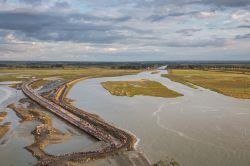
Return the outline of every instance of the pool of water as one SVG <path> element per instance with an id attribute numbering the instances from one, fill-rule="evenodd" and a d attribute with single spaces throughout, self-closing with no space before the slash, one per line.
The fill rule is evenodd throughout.
<path id="1" fill-rule="evenodd" d="M 69 133 L 71 134 L 70 139 L 67 140 L 62 143 L 55 144 L 51 144 L 46 147 L 45 150 L 48 154 L 52 154 L 55 155 L 68 153 L 75 152 L 85 151 L 85 148 L 89 147 L 98 142 L 96 139 L 90 136 L 84 132 L 69 124 L 54 115 L 50 113 L 46 112 L 48 114 L 52 117 L 53 121 L 53 127 L 54 127 L 65 133 Z"/>
<path id="2" fill-rule="evenodd" d="M 115 77 L 98 78 L 81 81 L 74 85 L 68 95 L 69 98 L 73 99 L 76 106 L 86 111 L 98 114 L 107 121 L 120 127 L 130 131 L 136 135 L 140 141 L 137 148 L 145 153 L 148 158 L 153 162 L 167 157 L 176 159 L 181 165 L 190 166 L 223 166 L 236 166 L 234 165 L 248 166 L 250 162 L 250 100 L 243 100 L 225 96 L 203 88 L 194 89 L 159 76 L 167 71 L 161 71 L 157 74 L 150 74 L 150 72 L 145 72 L 135 75 Z M 140 79 L 148 79 L 158 81 L 169 88 L 185 95 L 184 96 L 170 99 L 164 98 L 144 96 L 127 97 L 115 96 L 112 95 L 102 87 L 100 83 L 106 81 L 137 80 Z"/>
<path id="3" fill-rule="evenodd" d="M 6 85 L 0 85 L 0 111 L 8 112 L 7 116 L 0 124 L 7 122 L 11 122 L 11 126 L 10 130 L 6 133 L 4 137 L 0 139 L 0 165 L 9 166 L 21 166 L 34 165 L 37 163 L 37 159 L 33 157 L 31 153 L 26 150 L 25 147 L 31 145 L 34 141 L 34 137 L 31 133 L 35 128 L 35 127 L 41 123 L 34 121 L 28 122 L 24 122 L 20 123 L 20 119 L 16 115 L 14 111 L 8 108 L 6 108 L 8 105 L 13 103 L 18 104 L 20 99 L 25 97 L 23 93 L 19 90 L 11 88 Z M 65 133 L 66 132 L 71 133 L 70 139 L 62 143 L 58 144 L 53 144 L 49 145 L 44 149 L 47 153 L 56 155 L 61 154 L 79 151 L 83 151 L 90 147 L 94 146 L 96 144 L 97 140 L 96 140 L 85 133 L 79 130 L 73 126 L 67 123 L 50 112 L 38 107 L 39 111 L 43 111 L 51 117 L 53 121 L 53 127 L 54 127 Z"/>
<path id="4" fill-rule="evenodd" d="M 20 119 L 16 116 L 15 112 L 10 109 L 6 108 L 6 106 L 12 103 L 17 103 L 20 99 L 24 97 L 24 96 L 21 91 L 11 88 L 6 85 L 0 85 L 0 106 L 1 112 L 4 111 L 9 113 L 2 123 L 9 122 L 11 122 L 11 126 L 10 130 L 6 133 L 4 137 L 0 139 L 0 165 L 5 165 L 22 166 L 33 165 L 38 161 L 23 147 L 25 147 L 33 143 L 34 139 L 31 133 L 34 129 L 37 124 L 37 123 L 33 122 L 29 122 L 19 123 Z"/>
<path id="5" fill-rule="evenodd" d="M 73 136 L 68 140 L 62 143 L 58 144 L 52 144 L 46 147 L 45 151 L 50 154 L 56 155 L 61 154 L 76 152 L 82 152 L 87 150 L 85 149 L 95 144 L 94 143 L 94 142 L 98 142 L 93 138 L 89 138 L 91 137 L 86 134 L 84 134 L 79 135 L 75 135 Z"/>

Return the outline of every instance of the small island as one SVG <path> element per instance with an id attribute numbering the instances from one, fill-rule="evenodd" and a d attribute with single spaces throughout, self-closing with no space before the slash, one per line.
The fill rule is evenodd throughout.
<path id="1" fill-rule="evenodd" d="M 111 81 L 103 82 L 101 83 L 104 88 L 109 91 L 112 95 L 121 96 L 126 96 L 131 97 L 139 95 L 146 96 L 150 96 L 168 98 L 173 98 L 181 96 L 183 96 L 183 95 L 179 93 L 169 89 L 165 86 L 160 83 L 155 81 L 147 80 L 141 79 L 143 80 L 129 81 Z"/>

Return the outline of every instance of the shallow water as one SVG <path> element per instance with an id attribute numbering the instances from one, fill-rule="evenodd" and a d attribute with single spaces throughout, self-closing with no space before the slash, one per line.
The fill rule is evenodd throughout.
<path id="1" fill-rule="evenodd" d="M 0 85 L 8 85 L 21 83 L 23 82 L 19 81 L 2 81 L 4 82 L 0 82 Z"/>
<path id="2" fill-rule="evenodd" d="M 36 124 L 32 122 L 23 122 L 22 124 L 17 126 L 15 130 L 11 130 L 4 138 L 1 143 L 0 148 L 0 157 L 1 165 L 6 166 L 21 166 L 34 165 L 37 161 L 32 155 L 32 154 L 27 151 L 27 150 L 23 148 L 29 145 L 33 142 L 34 138 L 30 133 L 34 130 L 37 124 Z"/>
<path id="3" fill-rule="evenodd" d="M 20 119 L 16 115 L 14 111 L 5 107 L 8 105 L 13 103 L 17 104 L 20 99 L 25 97 L 23 93 L 19 90 L 11 88 L 6 85 L 0 85 L 0 112 L 4 111 L 9 112 L 7 116 L 0 124 L 7 122 L 11 122 L 11 128 L 0 141 L 0 165 L 8 166 L 9 165 L 18 166 L 22 166 L 33 165 L 38 161 L 33 157 L 31 153 L 24 149 L 26 146 L 31 145 L 34 141 L 34 137 L 31 133 L 35 128 L 40 123 L 35 121 L 28 122 L 24 122 L 20 123 Z M 53 114 L 39 107 L 39 111 L 43 111 L 50 116 L 53 120 L 53 126 L 63 132 L 68 132 L 72 135 L 69 140 L 59 144 L 55 144 L 49 145 L 45 148 L 45 151 L 51 154 L 55 154 L 55 155 L 72 152 L 78 151 L 82 151 L 90 146 L 94 145 L 96 142 L 96 140 L 85 133 L 81 131 L 57 117 Z"/>
<path id="4" fill-rule="evenodd" d="M 20 119 L 16 115 L 14 111 L 6 107 L 8 105 L 13 103 L 18 104 L 20 99 L 25 97 L 23 93 L 19 90 L 11 88 L 6 85 L 0 85 L 0 112 L 4 111 L 9 112 L 7 116 L 0 124 L 7 122 L 11 122 L 11 128 L 0 141 L 0 165 L 7 166 L 11 165 L 14 166 L 22 166 L 33 165 L 38 161 L 32 155 L 32 154 L 25 149 L 26 146 L 31 145 L 34 141 L 34 137 L 31 133 L 35 128 L 40 123 L 35 121 L 28 122 L 24 122 L 20 123 Z M 69 140 L 59 144 L 55 144 L 49 145 L 45 148 L 45 151 L 51 154 L 55 154 L 55 155 L 78 151 L 83 151 L 87 148 L 94 146 L 97 141 L 85 133 L 79 130 L 73 126 L 67 123 L 53 114 L 39 107 L 39 110 L 44 112 L 50 116 L 53 120 L 53 126 L 63 132 L 67 132 L 72 134 Z"/>
<path id="5" fill-rule="evenodd" d="M 94 145 L 94 141 L 93 138 L 88 138 L 91 136 L 85 135 L 80 135 L 76 136 L 76 135 L 73 136 L 68 140 L 62 143 L 58 144 L 52 144 L 47 147 L 46 147 L 45 151 L 50 154 L 56 155 L 61 154 L 76 152 L 80 152 L 85 151 L 86 148 L 90 146 Z"/>
<path id="6" fill-rule="evenodd" d="M 23 96 L 22 92 L 9 87 L 6 85 L 0 85 L 0 112 L 5 111 L 9 113 L 2 123 L 9 122 L 11 122 L 11 127 L 10 129 L 0 141 L 0 165 L 9 166 L 9 165 L 16 166 L 21 166 L 34 165 L 36 162 L 36 160 L 24 147 L 29 145 L 32 144 L 34 139 L 31 133 L 34 129 L 37 124 L 33 122 L 29 122 L 19 123 L 20 119 L 16 116 L 15 112 L 10 109 L 6 108 L 6 106 L 12 103 L 17 103 Z"/>
<path id="7" fill-rule="evenodd" d="M 52 116 L 53 122 L 53 127 L 54 127 L 65 133 L 71 133 L 71 135 L 70 139 L 58 144 L 51 144 L 47 146 L 44 150 L 49 154 L 56 155 L 74 152 L 78 152 L 83 151 L 88 147 L 94 145 L 97 141 L 96 139 L 90 136 L 84 132 L 69 124 L 52 114 L 46 111 L 46 113 L 50 115 L 51 118 Z"/>
<path id="8" fill-rule="evenodd" d="M 248 166 L 250 162 L 250 100 L 243 100 L 225 96 L 202 88 L 194 89 L 162 77 L 159 75 L 167 71 L 162 71 L 158 74 L 150 74 L 150 72 L 146 72 L 135 75 L 116 77 L 90 79 L 79 82 L 72 88 L 68 95 L 71 99 L 75 100 L 75 105 L 89 112 L 96 113 L 111 123 L 128 130 L 135 134 L 140 140 L 139 144 L 137 148 L 143 151 L 152 162 L 162 159 L 166 157 L 175 158 L 181 165 L 190 166 L 224 166 L 236 166 L 234 165 Z M 143 96 L 129 97 L 113 96 L 99 84 L 104 81 L 137 80 L 139 79 L 147 79 L 159 81 L 171 89 L 183 94 L 185 96 L 171 99 Z"/>

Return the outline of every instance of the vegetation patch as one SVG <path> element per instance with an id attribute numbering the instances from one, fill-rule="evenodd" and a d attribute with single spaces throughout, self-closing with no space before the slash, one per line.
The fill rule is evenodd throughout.
<path id="1" fill-rule="evenodd" d="M 153 164 L 153 166 L 180 166 L 180 164 L 176 161 L 173 159 L 171 159 L 171 160 L 167 158 L 168 159 L 158 161 L 157 163 Z"/>
<path id="2" fill-rule="evenodd" d="M 0 112 L 0 122 L 4 120 L 7 115 L 7 112 Z"/>
<path id="3" fill-rule="evenodd" d="M 8 132 L 11 127 L 11 123 L 7 123 L 9 122 L 6 123 L 2 125 L 0 125 L 0 139 Z"/>
<path id="4" fill-rule="evenodd" d="M 121 96 L 128 96 L 130 97 L 138 95 L 149 96 L 161 97 L 168 98 L 172 98 L 176 97 L 183 96 L 183 95 L 179 93 L 169 89 L 165 86 L 158 82 L 149 80 L 140 80 L 136 81 L 109 81 L 101 83 L 104 88 L 109 91 L 112 95 Z"/>
<path id="5" fill-rule="evenodd" d="M 157 74 L 161 72 L 158 71 L 152 71 L 151 74 Z"/>
<path id="6" fill-rule="evenodd" d="M 167 77 L 172 80 L 190 86 L 193 84 L 202 87 L 221 93 L 225 95 L 237 98 L 246 99 L 250 99 L 250 74 L 247 72 L 243 72 L 235 71 L 237 72 L 222 70 L 202 70 L 182 69 L 173 69 L 169 71 L 169 74 L 163 75 L 161 76 L 166 77 Z"/>
<path id="7" fill-rule="evenodd" d="M 41 79 L 37 81 L 36 81 L 32 84 L 31 85 L 32 88 L 35 89 L 36 89 L 42 86 L 51 82 L 52 81 Z"/>
<path id="8" fill-rule="evenodd" d="M 8 132 L 11 127 L 11 123 L 7 122 L 1 125 L 0 126 L 0 139 Z M 0 122 L 1 122 L 6 118 L 7 114 L 7 112 L 0 112 Z"/>
<path id="9" fill-rule="evenodd" d="M 53 77 L 59 77 L 67 80 L 71 80 L 83 77 L 94 76 L 92 77 L 107 76 L 117 76 L 131 74 L 135 74 L 140 72 L 143 70 L 132 70 L 128 69 L 128 70 L 123 69 L 119 69 L 99 68 L 62 68 L 64 69 L 58 68 L 43 68 L 39 69 L 27 68 L 1 68 L 0 72 L 4 74 L 0 76 L 0 82 L 3 81 L 22 81 L 30 79 L 27 77 L 22 77 L 27 75 L 38 78 Z M 11 73 L 13 74 L 8 74 Z"/>

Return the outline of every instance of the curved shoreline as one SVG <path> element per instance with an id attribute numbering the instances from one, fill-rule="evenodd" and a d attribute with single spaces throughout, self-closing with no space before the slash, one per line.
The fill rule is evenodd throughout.
<path id="1" fill-rule="evenodd" d="M 91 78 L 89 77 L 85 78 L 82 78 L 71 81 L 68 82 L 63 85 L 60 86 L 54 94 L 55 94 L 54 98 L 49 98 L 52 100 L 56 103 L 65 108 L 69 109 L 73 111 L 72 113 L 73 113 L 83 118 L 86 118 L 86 113 L 88 114 L 88 116 L 94 119 L 101 125 L 105 128 L 107 129 L 110 127 L 115 128 L 126 133 L 127 133 L 128 136 L 132 138 L 132 146 L 131 144 L 129 150 L 134 150 L 137 145 L 139 141 L 135 134 L 131 133 L 131 132 L 121 128 L 117 127 L 114 126 L 104 121 L 102 118 L 95 114 L 89 113 L 85 111 L 83 110 L 81 110 L 72 105 L 70 102 L 66 101 L 65 102 L 66 96 L 67 94 L 74 84 L 80 81 L 85 80 Z M 102 124 L 99 123 L 104 123 Z"/>
<path id="2" fill-rule="evenodd" d="M 22 89 L 25 94 L 40 105 L 44 107 L 63 119 L 67 121 L 86 132 L 100 140 L 104 140 L 108 146 L 104 148 L 97 151 L 83 152 L 78 152 L 70 153 L 53 157 L 53 158 L 42 160 L 37 165 L 52 165 L 61 163 L 63 161 L 86 161 L 93 160 L 105 157 L 117 153 L 121 151 L 134 151 L 134 146 L 137 140 L 134 135 L 124 131 L 109 124 L 97 116 L 84 111 L 77 108 L 73 106 L 64 100 L 65 95 L 71 86 L 75 83 L 81 80 L 87 78 L 81 78 L 69 82 L 59 87 L 55 93 L 54 99 L 49 96 L 43 97 L 39 95 L 30 88 L 30 85 L 37 80 L 32 80 L 27 82 L 22 85 Z M 145 165 L 151 165 L 148 161 Z"/>

